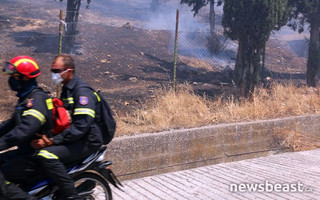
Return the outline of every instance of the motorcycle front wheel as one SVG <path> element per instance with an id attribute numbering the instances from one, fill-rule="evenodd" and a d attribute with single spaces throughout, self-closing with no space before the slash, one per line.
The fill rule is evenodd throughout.
<path id="1" fill-rule="evenodd" d="M 94 173 L 88 172 L 86 172 L 74 178 L 75 186 L 75 187 L 78 191 L 80 198 L 86 200 L 112 200 L 112 195 L 111 190 L 107 181 L 99 175 Z"/>

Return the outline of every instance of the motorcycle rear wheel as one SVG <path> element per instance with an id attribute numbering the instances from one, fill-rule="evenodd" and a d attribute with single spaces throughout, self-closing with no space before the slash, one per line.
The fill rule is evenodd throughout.
<path id="1" fill-rule="evenodd" d="M 75 186 L 78 189 L 80 197 L 85 200 L 112 200 L 112 193 L 110 187 L 108 183 L 104 178 L 97 174 L 90 172 L 86 172 L 74 178 Z"/>

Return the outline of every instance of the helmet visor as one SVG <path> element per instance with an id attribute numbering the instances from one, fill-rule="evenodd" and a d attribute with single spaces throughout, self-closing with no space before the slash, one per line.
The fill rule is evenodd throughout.
<path id="1" fill-rule="evenodd" d="M 18 74 L 19 74 L 17 70 L 16 66 L 9 62 L 5 62 L 3 70 L 4 73 L 9 75 Z"/>

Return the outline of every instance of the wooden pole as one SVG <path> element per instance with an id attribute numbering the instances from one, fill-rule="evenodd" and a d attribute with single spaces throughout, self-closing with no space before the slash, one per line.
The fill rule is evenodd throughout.
<path id="1" fill-rule="evenodd" d="M 60 15 L 59 19 L 60 17 L 59 32 L 59 48 L 58 53 L 61 54 L 62 52 L 62 47 L 63 31 L 63 10 L 60 10 Z M 60 85 L 57 85 L 56 92 L 56 97 L 59 98 L 60 94 L 59 96 L 61 88 Z"/>
<path id="2" fill-rule="evenodd" d="M 178 37 L 178 33 L 179 17 L 179 11 L 177 8 L 176 17 L 176 23 L 175 38 L 174 54 L 174 62 L 173 77 L 173 90 L 176 91 L 176 69 L 177 55 L 177 51 Z"/>
<path id="3" fill-rule="evenodd" d="M 59 54 L 61 54 L 62 50 L 62 44 L 63 30 L 63 21 L 62 23 L 63 19 L 63 10 L 60 10 L 60 17 L 59 32 Z"/>

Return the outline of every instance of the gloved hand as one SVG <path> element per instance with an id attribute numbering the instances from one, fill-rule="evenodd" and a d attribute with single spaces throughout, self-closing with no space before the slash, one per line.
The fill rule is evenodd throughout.
<path id="1" fill-rule="evenodd" d="M 31 145 L 34 149 L 38 149 L 53 145 L 52 138 L 49 138 L 45 135 L 37 134 L 38 138 L 39 137 L 41 138 L 39 139 L 32 140 Z"/>

